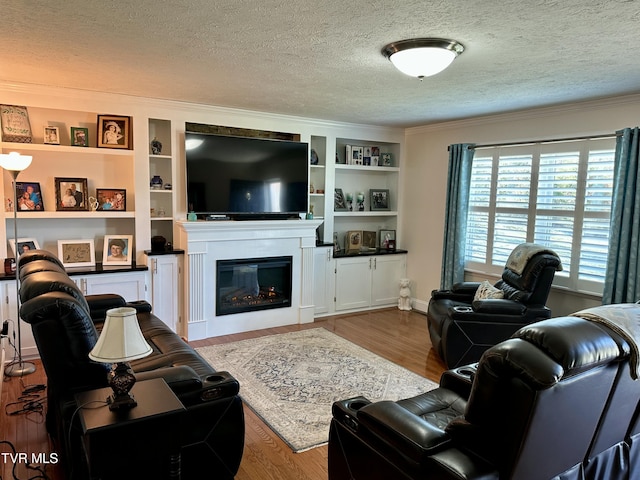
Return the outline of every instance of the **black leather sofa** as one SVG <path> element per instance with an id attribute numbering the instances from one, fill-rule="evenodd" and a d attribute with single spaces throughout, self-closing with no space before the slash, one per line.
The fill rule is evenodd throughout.
<path id="1" fill-rule="evenodd" d="M 522 328 L 511 338 L 487 350 L 478 363 L 450 370 L 443 374 L 439 388 L 416 397 L 395 402 L 385 401 L 372 403 L 361 397 L 334 403 L 329 444 L 329 480 L 433 479 L 499 480 L 624 480 L 640 478 L 640 381 L 634 379 L 632 373 L 637 371 L 637 362 L 632 352 L 637 351 L 637 338 L 619 334 L 617 329 L 575 315 L 545 320 Z M 640 325 L 640 304 L 611 305 L 616 316 L 623 308 L 636 325 Z"/>
<path id="2" fill-rule="evenodd" d="M 154 378 L 163 378 L 185 407 L 178 431 L 166 431 L 166 437 L 179 442 L 181 479 L 202 479 L 205 471 L 219 479 L 232 479 L 238 470 L 244 446 L 244 413 L 237 380 L 228 372 L 215 370 L 188 344 L 151 313 L 151 307 L 146 301 L 127 303 L 118 295 L 84 296 L 55 256 L 43 250 L 34 250 L 22 255 L 19 261 L 21 316 L 31 326 L 47 377 L 47 428 L 61 457 L 69 479 L 88 478 L 86 461 L 81 442 L 81 433 L 74 394 L 107 386 L 108 365 L 91 361 L 88 356 L 98 337 L 107 309 L 123 306 L 135 306 L 142 333 L 154 352 L 150 356 L 130 363 L 138 381 Z M 166 469 L 161 465 L 149 465 L 127 457 L 123 462 L 137 465 L 134 470 L 126 470 L 132 478 L 163 478 Z M 144 450 L 144 441 L 130 446 L 132 452 Z M 133 440 L 122 438 L 125 443 Z"/>
<path id="3" fill-rule="evenodd" d="M 427 321 L 431 344 L 448 368 L 452 368 L 478 361 L 486 349 L 508 338 L 521 327 L 530 323 L 551 317 L 551 310 L 545 306 L 556 271 L 562 270 L 560 258 L 552 251 L 543 246 L 524 242 L 515 248 L 508 259 L 529 254 L 521 270 L 515 267 L 508 261 L 503 270 L 501 279 L 493 286 L 504 298 L 476 299 L 476 294 L 481 282 L 464 282 L 458 283 L 448 290 L 433 290 L 428 307 Z"/>

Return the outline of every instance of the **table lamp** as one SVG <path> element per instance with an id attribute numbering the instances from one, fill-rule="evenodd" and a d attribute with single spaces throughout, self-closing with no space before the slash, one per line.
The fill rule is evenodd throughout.
<path id="1" fill-rule="evenodd" d="M 113 395 L 108 398 L 110 411 L 127 410 L 136 406 L 137 402 L 129 393 L 134 385 L 136 380 L 128 362 L 148 356 L 153 351 L 144 338 L 139 326 L 135 309 L 130 307 L 120 307 L 107 310 L 106 317 L 100 336 L 94 347 L 89 354 L 89 358 L 95 361 L 105 363 L 112 363 L 112 368 L 108 375 L 108 384 L 113 390 Z"/>
<path id="2" fill-rule="evenodd" d="M 21 333 L 21 324 L 19 312 L 20 308 L 19 283 L 19 278 L 17 270 L 17 260 L 19 249 L 17 219 L 17 209 L 18 209 L 16 180 L 20 172 L 27 168 L 32 163 L 32 156 L 22 155 L 17 152 L 11 152 L 7 154 L 0 154 L 0 166 L 11 174 L 13 187 L 13 204 L 14 232 L 16 267 L 15 281 L 16 285 L 17 336 L 18 344 L 17 348 L 18 358 L 18 362 L 9 364 L 5 370 L 5 374 L 9 377 L 21 377 L 35 372 L 35 364 L 28 362 L 24 362 L 22 358 Z"/>

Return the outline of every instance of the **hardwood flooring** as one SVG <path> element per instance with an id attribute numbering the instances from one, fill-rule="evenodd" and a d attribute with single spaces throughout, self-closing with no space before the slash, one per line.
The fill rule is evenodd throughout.
<path id="1" fill-rule="evenodd" d="M 445 367 L 431 348 L 426 326 L 426 317 L 420 313 L 399 311 L 395 308 L 329 317 L 317 320 L 311 324 L 280 327 L 189 342 L 195 347 L 223 343 L 279 333 L 322 327 L 416 373 L 437 382 Z M 236 480 L 325 480 L 328 476 L 327 462 L 328 448 L 324 446 L 296 454 L 249 409 L 245 407 L 246 436 L 243 458 Z M 14 412 L 17 406 L 11 405 L 30 385 L 47 383 L 41 363 L 37 362 L 37 372 L 24 378 L 11 378 L 3 384 L 0 440 L 9 440 L 19 452 L 36 453 L 48 453 L 52 452 L 44 424 L 44 412 L 33 412 L 22 415 L 7 415 L 7 411 Z M 16 474 L 18 479 L 45 478 L 52 480 L 65 480 L 60 468 L 50 464 L 45 467 L 46 477 L 40 476 L 38 471 L 30 470 L 23 464 L 17 464 Z M 13 479 L 12 463 L 0 455 L 0 479 Z M 11 452 L 7 445 L 0 445 L 0 452 Z"/>

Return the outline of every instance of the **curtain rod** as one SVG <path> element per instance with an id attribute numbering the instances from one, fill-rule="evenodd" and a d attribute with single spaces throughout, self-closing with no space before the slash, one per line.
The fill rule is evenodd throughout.
<path id="1" fill-rule="evenodd" d="M 583 140 L 600 139 L 616 137 L 622 135 L 617 133 L 610 134 L 604 134 L 588 136 L 572 137 L 553 139 L 526 141 L 503 143 L 474 145 L 467 148 L 471 149 L 488 148 L 494 147 L 515 146 L 533 144 L 538 144 L 560 142 L 576 141 Z"/>

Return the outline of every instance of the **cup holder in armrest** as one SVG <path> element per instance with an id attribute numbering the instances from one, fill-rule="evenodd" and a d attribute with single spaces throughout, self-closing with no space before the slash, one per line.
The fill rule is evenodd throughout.
<path id="1" fill-rule="evenodd" d="M 364 397 L 360 396 L 344 400 L 334 402 L 332 409 L 333 417 L 338 421 L 353 431 L 356 431 L 358 427 L 357 412 L 363 407 L 371 403 L 369 400 Z"/>
<path id="2" fill-rule="evenodd" d="M 473 308 L 469 306 L 454 306 L 453 309 L 455 312 L 462 313 L 468 313 L 473 311 Z"/>

